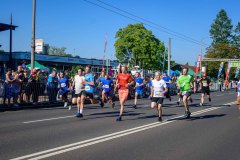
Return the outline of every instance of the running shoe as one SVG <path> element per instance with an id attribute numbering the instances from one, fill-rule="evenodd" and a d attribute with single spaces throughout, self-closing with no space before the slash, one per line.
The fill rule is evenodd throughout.
<path id="1" fill-rule="evenodd" d="M 190 97 L 190 102 L 193 103 L 192 97 L 191 99 Z"/>
<path id="2" fill-rule="evenodd" d="M 158 121 L 161 122 L 162 122 L 162 117 L 158 117 Z"/>
<path id="3" fill-rule="evenodd" d="M 200 103 L 200 106 L 203 106 L 203 103 Z"/>
<path id="4" fill-rule="evenodd" d="M 189 119 L 191 114 L 191 112 L 190 111 L 186 111 L 185 114 L 184 118 L 185 117 L 187 119 Z"/>
<path id="5" fill-rule="evenodd" d="M 80 113 L 77 113 L 76 116 L 78 118 L 82 118 L 84 116 Z"/>
<path id="6" fill-rule="evenodd" d="M 103 109 L 104 106 L 104 103 L 101 102 L 100 105 Z"/>
<path id="7" fill-rule="evenodd" d="M 180 102 L 178 100 L 177 103 L 178 107 L 180 104 Z"/>
<path id="8" fill-rule="evenodd" d="M 67 102 L 64 102 L 64 108 L 66 108 L 68 104 Z"/>
<path id="9" fill-rule="evenodd" d="M 134 107 L 132 108 L 137 109 L 137 106 L 135 105 L 132 106 Z"/>
<path id="10" fill-rule="evenodd" d="M 119 117 L 115 120 L 118 121 L 122 121 L 122 116 L 117 116 Z"/>
<path id="11" fill-rule="evenodd" d="M 115 103 L 112 103 L 112 108 L 116 107 L 115 106 Z"/>
<path id="12" fill-rule="evenodd" d="M 71 110 L 72 109 L 72 105 L 69 105 L 68 109 Z"/>
<path id="13" fill-rule="evenodd" d="M 209 96 L 209 102 L 211 102 L 211 98 Z"/>

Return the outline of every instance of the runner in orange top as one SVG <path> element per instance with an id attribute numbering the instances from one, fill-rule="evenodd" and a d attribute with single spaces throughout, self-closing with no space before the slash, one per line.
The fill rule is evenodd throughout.
<path id="1" fill-rule="evenodd" d="M 122 116 L 124 109 L 124 104 L 127 99 L 129 91 L 128 86 L 133 84 L 134 82 L 131 76 L 127 72 L 127 68 L 126 66 L 122 66 L 121 68 L 122 72 L 117 75 L 117 79 L 116 84 L 118 88 L 119 99 L 121 108 L 120 107 L 120 112 L 119 117 L 115 120 L 120 121 L 122 120 Z"/>

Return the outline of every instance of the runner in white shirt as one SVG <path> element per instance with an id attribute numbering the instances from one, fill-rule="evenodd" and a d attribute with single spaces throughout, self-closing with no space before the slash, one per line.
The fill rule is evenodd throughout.
<path id="1" fill-rule="evenodd" d="M 151 101 L 151 108 L 153 108 L 157 107 L 158 113 L 158 121 L 161 122 L 162 120 L 162 106 L 165 93 L 168 91 L 166 84 L 167 83 L 163 80 L 160 80 L 160 74 L 161 73 L 157 72 L 155 74 L 155 78 L 156 79 L 152 80 L 151 98 L 152 96 Z"/>
<path id="2" fill-rule="evenodd" d="M 82 117 L 82 114 L 83 106 L 81 102 L 81 97 L 83 90 L 84 92 L 84 87 L 85 79 L 83 75 L 82 69 L 78 69 L 78 71 L 77 75 L 75 75 L 73 83 L 74 91 L 74 96 L 72 100 L 72 104 L 76 104 L 77 102 L 77 112 L 76 117 Z"/>

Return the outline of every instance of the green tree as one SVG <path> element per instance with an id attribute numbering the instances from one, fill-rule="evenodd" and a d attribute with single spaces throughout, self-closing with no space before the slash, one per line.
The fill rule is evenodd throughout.
<path id="1" fill-rule="evenodd" d="M 234 31 L 233 41 L 233 45 L 240 49 L 240 23 L 239 21 Z"/>
<path id="2" fill-rule="evenodd" d="M 207 53 L 204 57 L 211 58 L 216 58 L 235 59 L 240 58 L 240 54 L 239 49 L 237 46 L 240 25 L 238 24 L 235 30 L 235 34 L 234 35 L 232 31 L 233 25 L 232 27 L 231 21 L 228 17 L 226 12 L 222 9 L 217 15 L 216 18 L 211 26 L 210 33 L 210 35 L 212 39 L 212 44 L 207 49 Z M 212 76 L 213 77 L 217 77 L 218 70 L 219 68 L 220 62 L 207 62 L 209 63 L 205 63 L 202 65 L 207 65 L 207 69 L 208 75 Z M 223 73 L 224 73 L 227 66 L 226 62 L 224 66 Z"/>
<path id="3" fill-rule="evenodd" d="M 54 55 L 58 56 L 71 57 L 80 58 L 80 56 L 73 56 L 72 54 L 66 53 L 66 47 L 62 47 L 60 48 L 52 46 L 50 46 L 48 52 L 49 55 Z"/>
<path id="4" fill-rule="evenodd" d="M 232 29 L 233 27 L 231 23 L 231 19 L 228 18 L 226 11 L 222 9 L 217 15 L 215 20 L 214 21 L 211 26 L 210 33 L 210 35 L 213 40 L 213 44 L 224 43 L 230 44 L 228 43 L 231 42 L 232 36 Z"/>
<path id="5" fill-rule="evenodd" d="M 119 62 L 124 63 L 122 62 L 138 65 L 146 69 L 154 69 L 156 70 L 161 68 L 161 62 L 163 61 L 163 57 L 165 49 L 165 47 L 163 43 L 153 35 L 151 31 L 147 30 L 143 25 L 144 24 L 129 24 L 127 27 L 119 29 L 115 37 L 117 39 L 114 45 L 115 46 L 116 56 Z"/>

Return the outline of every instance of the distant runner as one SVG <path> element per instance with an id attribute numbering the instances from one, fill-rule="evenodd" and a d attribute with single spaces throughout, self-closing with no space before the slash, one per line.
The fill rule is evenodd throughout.
<path id="1" fill-rule="evenodd" d="M 200 86 L 199 90 L 201 90 L 201 99 L 200 106 L 203 106 L 204 104 L 204 97 L 206 93 L 208 96 L 209 102 L 211 102 L 210 91 L 210 87 L 212 84 L 211 85 L 211 80 L 208 78 L 207 77 L 205 73 L 204 73 L 201 79 L 200 80 Z"/>

